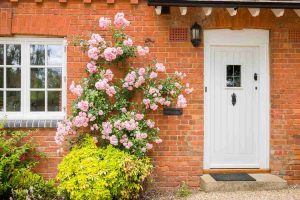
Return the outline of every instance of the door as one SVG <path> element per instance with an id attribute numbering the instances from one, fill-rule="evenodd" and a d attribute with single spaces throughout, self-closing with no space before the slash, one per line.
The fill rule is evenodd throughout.
<path id="1" fill-rule="evenodd" d="M 263 96 L 262 93 L 266 91 L 265 80 L 266 76 L 262 66 L 265 54 L 262 54 L 262 47 L 254 44 L 253 45 L 245 44 L 231 43 L 229 44 L 212 44 L 208 46 L 209 50 L 209 54 L 206 53 L 206 58 L 210 63 L 206 62 L 205 71 L 210 73 L 205 73 L 206 78 L 205 85 L 205 108 L 206 112 L 205 121 L 206 130 L 205 137 L 205 158 L 206 156 L 205 165 L 206 168 L 265 168 L 266 164 L 266 159 L 265 155 L 268 142 L 266 130 L 261 129 L 266 126 L 265 109 L 262 105 Z M 209 103 L 206 102 L 209 98 Z"/>

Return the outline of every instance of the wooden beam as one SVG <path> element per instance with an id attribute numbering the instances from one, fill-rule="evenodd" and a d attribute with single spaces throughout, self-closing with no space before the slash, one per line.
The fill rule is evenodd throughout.
<path id="1" fill-rule="evenodd" d="M 276 17 L 280 17 L 284 15 L 284 9 L 271 9 L 274 14 Z"/>
<path id="2" fill-rule="evenodd" d="M 294 11 L 300 18 L 300 9 L 294 9 Z"/>
<path id="3" fill-rule="evenodd" d="M 205 174 L 222 173 L 226 173 L 224 174 L 229 173 L 270 173 L 270 169 L 252 169 L 248 168 L 250 169 L 244 168 L 246 169 L 204 169 L 203 172 Z"/>
<path id="4" fill-rule="evenodd" d="M 248 8 L 248 9 L 250 13 L 253 17 L 259 16 L 260 12 L 260 9 L 258 8 Z"/>
<path id="5" fill-rule="evenodd" d="M 226 8 L 230 15 L 231 16 L 235 16 L 237 13 L 237 9 L 235 8 Z"/>
<path id="6" fill-rule="evenodd" d="M 181 15 L 186 15 L 187 13 L 187 7 L 179 7 Z"/>
<path id="7" fill-rule="evenodd" d="M 205 15 L 206 16 L 207 16 L 211 15 L 212 11 L 212 7 L 203 7 L 202 9 Z"/>
<path id="8" fill-rule="evenodd" d="M 155 9 L 155 11 L 157 15 L 161 15 L 162 7 L 163 6 L 156 6 Z"/>

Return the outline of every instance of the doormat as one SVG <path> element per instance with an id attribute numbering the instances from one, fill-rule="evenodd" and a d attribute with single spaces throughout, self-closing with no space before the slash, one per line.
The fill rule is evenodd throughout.
<path id="1" fill-rule="evenodd" d="M 217 181 L 256 181 L 256 179 L 255 179 L 248 174 L 246 173 L 234 173 L 230 174 L 209 174 Z"/>

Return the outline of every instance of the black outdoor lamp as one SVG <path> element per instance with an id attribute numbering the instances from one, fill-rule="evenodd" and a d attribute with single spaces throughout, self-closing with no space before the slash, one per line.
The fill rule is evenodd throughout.
<path id="1" fill-rule="evenodd" d="M 191 41 L 194 47 L 199 47 L 200 45 L 201 40 L 200 38 L 201 30 L 201 26 L 195 22 L 193 26 L 191 28 Z"/>

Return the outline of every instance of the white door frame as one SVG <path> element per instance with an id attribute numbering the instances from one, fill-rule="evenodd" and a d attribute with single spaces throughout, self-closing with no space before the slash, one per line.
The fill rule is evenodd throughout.
<path id="1" fill-rule="evenodd" d="M 270 102 L 269 65 L 269 30 L 253 29 L 236 30 L 222 29 L 215 29 L 213 30 L 204 30 L 204 165 L 204 169 L 210 169 L 210 154 L 209 149 L 211 141 L 210 132 L 210 94 L 209 96 L 210 88 L 210 50 L 212 46 L 250 46 L 259 47 L 260 51 L 259 72 L 258 72 L 260 80 L 260 108 L 261 124 L 259 128 L 260 132 L 259 156 L 259 168 L 264 169 L 269 168 L 269 124 L 270 126 L 269 118 Z"/>

